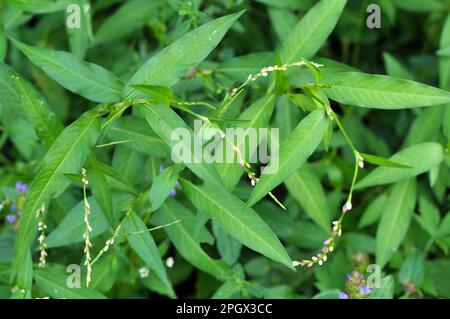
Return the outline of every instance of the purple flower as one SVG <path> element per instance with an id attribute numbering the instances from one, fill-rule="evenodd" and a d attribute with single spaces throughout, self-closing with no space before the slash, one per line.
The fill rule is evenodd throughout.
<path id="1" fill-rule="evenodd" d="M 18 181 L 15 186 L 17 190 L 23 192 L 27 192 L 28 190 L 28 185 L 26 184 L 22 184 L 22 183 Z"/>
<path id="2" fill-rule="evenodd" d="M 12 212 L 17 210 L 17 208 L 16 204 L 12 204 L 11 206 L 10 204 L 10 211 L 12 211 Z"/>
<path id="3" fill-rule="evenodd" d="M 339 295 L 339 299 L 349 299 L 349 295 L 348 294 L 344 292 L 340 292 Z"/>
<path id="4" fill-rule="evenodd" d="M 174 187 L 173 189 L 170 193 L 170 196 L 174 197 L 176 194 L 176 190 Z"/>
<path id="5" fill-rule="evenodd" d="M 373 291 L 367 286 L 361 286 L 359 287 L 360 291 L 360 294 L 363 295 L 368 295 Z"/>
<path id="6" fill-rule="evenodd" d="M 350 274 L 346 274 L 345 277 L 346 279 L 350 279 L 351 277 L 351 275 Z"/>
<path id="7" fill-rule="evenodd" d="M 15 223 L 17 221 L 17 217 L 14 215 L 7 214 L 6 216 L 6 220 L 10 223 Z"/>

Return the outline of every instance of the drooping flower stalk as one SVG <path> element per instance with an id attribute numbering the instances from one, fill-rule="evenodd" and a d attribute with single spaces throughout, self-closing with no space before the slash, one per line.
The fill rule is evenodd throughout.
<path id="1" fill-rule="evenodd" d="M 90 239 L 90 233 L 92 232 L 92 228 L 90 224 L 91 207 L 87 199 L 87 195 L 86 186 L 88 185 L 88 181 L 86 173 L 86 169 L 82 168 L 82 176 L 83 192 L 84 214 L 85 231 L 83 237 L 85 243 L 84 252 L 85 256 L 85 260 L 84 264 L 86 267 L 86 286 L 88 287 L 91 281 L 92 269 L 92 259 L 90 249 L 93 245 Z"/>
<path id="2" fill-rule="evenodd" d="M 45 231 L 47 227 L 44 220 L 45 206 L 44 202 L 41 207 L 41 208 L 36 211 L 36 217 L 38 221 L 38 230 L 40 234 L 37 240 L 39 244 L 39 267 L 41 268 L 45 268 L 46 263 L 47 251 L 46 252 L 47 245 L 45 242 Z"/>
<path id="3" fill-rule="evenodd" d="M 330 120 L 334 120 L 345 139 L 352 150 L 355 160 L 354 172 L 350 189 L 345 202 L 341 210 L 341 214 L 338 220 L 333 221 L 331 234 L 328 239 L 324 240 L 322 251 L 315 256 L 311 257 L 311 259 L 305 259 L 301 261 L 293 261 L 293 267 L 302 266 L 306 266 L 309 268 L 316 264 L 320 266 L 327 260 L 327 254 L 333 251 L 337 238 L 342 236 L 342 226 L 346 213 L 353 208 L 352 199 L 353 193 L 359 170 L 360 169 L 364 168 L 364 160 L 359 151 L 356 149 L 341 123 L 337 114 L 333 111 L 329 105 L 324 105 L 325 110 Z"/>

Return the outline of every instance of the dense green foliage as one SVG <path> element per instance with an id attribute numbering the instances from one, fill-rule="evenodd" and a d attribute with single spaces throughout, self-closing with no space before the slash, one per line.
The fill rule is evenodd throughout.
<path id="1" fill-rule="evenodd" d="M 142 298 L 167 297 L 212 298 L 450 298 L 450 14 L 450 0 L 167 0 L 0 0 L 0 184 L 0 298 Z M 239 150 L 249 148 L 250 140 L 229 141 L 238 160 L 230 164 L 205 161 L 191 145 L 183 144 L 191 161 L 175 162 L 172 152 L 177 145 L 172 132 L 182 128 L 192 136 L 197 118 L 203 120 L 202 133 L 214 128 L 223 133 L 232 126 L 246 132 L 261 128 L 279 128 L 279 160 L 275 174 L 259 174 L 262 162 L 254 163 Z M 379 5 L 381 28 L 368 28 L 369 4 Z M 379 275 L 380 281 L 371 287 L 371 278 Z M 272 132 L 269 144 L 275 145 Z"/>

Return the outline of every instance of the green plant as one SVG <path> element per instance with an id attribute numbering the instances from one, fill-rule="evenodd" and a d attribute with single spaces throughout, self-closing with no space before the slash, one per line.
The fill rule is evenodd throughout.
<path id="1" fill-rule="evenodd" d="M 66 298 L 139 297 L 155 293 L 173 298 L 185 282 L 196 280 L 197 288 L 185 295 L 197 297 L 301 297 L 336 298 L 345 286 L 345 273 L 353 273 L 347 280 L 348 296 L 383 298 L 431 296 L 450 297 L 449 286 L 438 278 L 448 273 L 449 224 L 450 66 L 449 48 L 450 34 L 449 1 L 376 1 L 384 12 L 382 30 L 372 30 L 365 27 L 367 1 L 326 0 L 314 1 L 211 1 L 83 0 L 65 1 L 4 0 L 0 5 L 3 22 L 0 32 L 0 111 L 1 131 L 0 296 L 19 298 L 42 297 Z M 251 162 L 250 140 L 232 141 L 225 132 L 232 127 L 247 133 L 256 128 L 279 128 L 280 144 L 277 171 L 270 174 L 260 174 L 261 163 Z M 235 162 L 211 163 L 190 142 L 174 140 L 173 133 L 180 129 L 196 137 L 194 120 L 202 120 L 201 134 L 207 134 L 206 146 L 215 132 L 234 152 Z M 412 57 L 409 69 L 391 54 L 372 49 L 377 44 L 406 58 L 405 50 L 420 43 L 405 11 L 411 11 L 421 19 L 421 31 L 429 35 L 419 55 Z M 367 265 L 376 263 L 379 267 L 381 284 L 370 290 L 366 285 Z M 68 280 L 67 265 L 81 266 L 81 288 L 68 287 Z M 172 152 L 181 145 L 191 160 L 176 161 Z M 270 133 L 271 160 L 275 162 L 276 134 Z M 382 55 L 388 75 L 382 75 L 378 61 Z M 386 34 L 397 26 L 401 31 L 397 38 Z M 431 85 L 439 79 L 440 89 Z"/>

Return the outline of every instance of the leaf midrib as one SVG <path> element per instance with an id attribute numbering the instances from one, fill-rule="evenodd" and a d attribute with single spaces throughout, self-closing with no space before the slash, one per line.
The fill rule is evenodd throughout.
<path id="1" fill-rule="evenodd" d="M 303 189 L 307 190 L 306 193 L 304 192 L 303 194 L 306 194 L 310 202 L 311 203 L 312 203 L 315 208 L 317 212 L 321 212 L 321 208 L 318 206 L 318 202 L 315 200 L 312 192 L 309 192 L 310 189 L 305 184 L 302 179 L 298 174 L 298 172 L 295 172 L 295 173 L 293 176 L 298 183 L 302 185 Z M 329 222 L 323 219 L 323 215 L 319 214 L 320 218 L 324 224 L 323 226 L 324 226 Z"/>
<path id="2" fill-rule="evenodd" d="M 314 28 L 305 28 L 307 27 L 302 25 L 303 29 L 307 29 L 307 35 L 303 36 L 299 42 L 298 41 L 297 49 L 290 55 L 289 56 L 284 63 L 292 63 L 295 56 L 304 49 L 304 44 L 308 42 L 313 34 L 317 33 L 317 30 L 321 28 L 323 23 L 323 21 L 327 20 L 328 16 L 329 16 L 329 12 L 333 11 L 335 7 L 334 5 L 329 5 L 331 6 L 327 7 L 329 10 L 324 11 L 323 15 L 320 15 L 320 17 L 317 21 Z M 290 40 L 290 35 L 286 40 Z M 338 3 L 339 2 L 335 1 L 334 4 Z M 292 32 L 296 31 L 294 27 L 294 29 Z M 302 21 L 298 22 L 302 24 Z"/>
<path id="3" fill-rule="evenodd" d="M 201 43 L 201 41 L 195 42 L 197 41 L 193 41 L 193 43 L 198 45 L 194 45 L 189 46 L 184 55 L 182 54 L 178 55 L 178 58 L 172 59 L 171 62 L 167 63 L 166 66 L 156 70 L 156 72 L 152 74 L 150 73 L 148 77 L 143 81 L 143 83 L 147 83 L 155 78 L 156 78 L 175 65 L 180 61 L 186 56 L 190 54 L 196 49 L 199 47 L 197 46 Z M 143 66 L 144 67 L 153 59 L 157 57 L 157 55 L 161 54 L 166 51 L 164 50 L 154 56 L 147 61 Z M 133 83 L 136 81 L 133 76 L 128 83 L 127 85 L 129 88 L 131 84 L 139 84 L 137 83 Z M 220 28 L 224 25 L 230 21 L 228 19 L 224 19 L 224 22 L 218 26 L 217 26 L 216 30 Z M 168 47 L 168 48 L 172 47 L 175 43 Z M 134 88 L 133 91 L 137 91 Z M 135 75 L 139 74 L 140 73 L 136 73 Z"/>
<path id="4" fill-rule="evenodd" d="M 189 233 L 186 229 L 186 228 L 181 225 L 183 223 L 180 223 L 180 225 L 174 225 L 180 232 L 184 234 L 184 237 L 188 239 L 191 244 L 190 246 L 193 246 L 195 250 L 199 251 L 201 255 L 203 255 L 216 270 L 221 274 L 223 278 L 229 278 L 222 270 L 217 264 L 217 261 L 211 258 L 201 247 Z M 168 207 L 166 207 L 167 209 L 166 213 L 168 213 L 175 221 L 177 218 L 171 211 Z"/>
<path id="5" fill-rule="evenodd" d="M 22 83 L 18 84 L 20 86 L 29 103 L 33 108 L 35 112 L 35 114 L 39 117 L 39 121 L 41 125 L 45 126 L 47 134 L 51 136 L 52 140 L 50 141 L 49 141 L 51 146 L 52 145 L 56 139 L 58 135 L 54 133 L 51 127 L 50 126 L 49 121 L 46 120 L 45 116 L 41 113 L 39 109 L 34 102 L 30 95 L 28 90 L 26 90 Z M 26 110 L 23 111 L 26 112 Z"/>
<path id="6" fill-rule="evenodd" d="M 258 119 L 259 120 L 261 115 L 265 109 L 268 104 L 271 103 L 274 97 L 272 96 L 267 100 L 259 110 L 257 114 L 253 118 L 249 124 L 245 129 L 245 136 L 246 136 L 248 131 L 253 128 L 254 123 L 256 123 Z M 236 164 L 236 165 L 226 165 L 223 170 L 223 174 L 219 174 L 222 176 L 226 176 L 229 169 L 234 166 L 235 167 L 236 167 L 237 163 L 233 163 Z M 242 143 L 243 144 L 245 143 L 244 139 L 241 144 L 240 142 L 237 146 L 239 149 Z"/>
<path id="7" fill-rule="evenodd" d="M 92 116 L 87 126 L 83 129 L 81 134 L 79 134 L 74 143 L 71 144 L 69 151 L 65 153 L 62 159 L 57 166 L 50 177 L 44 185 L 41 190 L 38 197 L 34 202 L 32 209 L 28 214 L 32 214 L 38 209 L 36 207 L 40 205 L 39 203 L 42 201 L 42 194 L 45 193 L 48 186 L 55 177 L 60 169 L 62 167 L 66 160 L 73 151 L 80 141 L 91 127 L 91 126 L 97 119 L 98 117 Z M 30 215 L 30 218 L 26 219 L 25 230 L 27 230 L 33 217 Z M 23 246 L 24 238 L 22 238 L 28 234 L 24 234 L 24 235 L 19 237 L 19 246 Z"/>
<path id="8" fill-rule="evenodd" d="M 40 48 L 35 48 L 35 54 L 48 63 L 52 65 L 61 69 L 70 74 L 73 74 L 75 77 L 80 78 L 86 80 L 91 83 L 95 84 L 99 84 L 103 87 L 111 91 L 115 92 L 119 95 L 122 95 L 122 91 L 114 88 L 98 80 L 96 81 L 91 78 L 86 76 L 82 73 L 77 73 L 72 70 L 67 68 L 63 65 L 57 63 L 51 60 L 47 59 L 45 55 L 41 55 L 42 52 Z M 95 65 L 84 61 L 78 61 L 76 62 L 81 62 L 81 64 L 86 63 L 89 67 Z M 25 46 L 24 46 L 27 51 L 29 51 L 27 47 Z M 119 82 L 121 81 L 117 79 Z"/>
<path id="9" fill-rule="evenodd" d="M 431 97 L 446 98 L 450 100 L 450 96 L 441 95 L 421 94 L 416 93 L 412 92 L 405 92 L 389 90 L 389 88 L 383 89 L 376 89 L 358 86 L 352 86 L 346 83 L 348 85 L 344 85 L 342 82 L 340 83 L 333 84 L 331 88 L 335 88 L 356 89 L 364 91 L 374 92 L 385 93 L 396 94 L 409 97 L 415 96 L 416 97 Z M 377 75 L 377 79 L 378 81 L 378 77 L 381 81 L 381 77 L 389 78 L 381 75 Z M 416 84 L 422 84 L 417 82 L 411 81 L 412 82 Z M 358 81 L 354 83 L 360 83 Z M 432 88 L 438 90 L 440 89 Z M 405 81 L 409 81 L 407 80 L 402 80 Z M 371 75 L 374 76 L 376 75 Z"/>
<path id="10" fill-rule="evenodd" d="M 410 179 L 401 191 L 401 196 L 399 196 L 395 202 L 395 210 L 392 210 L 397 214 L 392 214 L 390 215 L 394 215 L 390 223 L 388 223 L 388 231 L 389 239 L 391 240 L 386 240 L 382 241 L 383 245 L 383 249 L 385 252 L 387 246 L 385 245 L 388 243 L 392 242 L 392 235 L 395 231 L 399 218 L 401 209 L 402 209 L 402 205 L 404 204 L 404 200 L 409 190 L 411 181 Z M 386 238 L 385 234 L 382 238 Z M 388 203 L 390 202 L 389 200 Z"/>
<path id="11" fill-rule="evenodd" d="M 220 210 L 226 212 L 226 215 L 230 217 L 236 223 L 244 226 L 244 229 L 247 229 L 248 232 L 253 234 L 258 240 L 262 242 L 263 246 L 267 247 L 269 251 L 275 252 L 277 256 L 281 257 L 280 260 L 285 260 L 287 256 L 281 255 L 280 255 L 278 251 L 272 249 L 272 246 L 265 241 L 258 233 L 256 233 L 244 223 L 243 223 L 234 215 L 228 211 L 228 210 L 217 203 L 216 203 L 214 199 L 208 196 L 208 194 L 204 192 L 195 185 L 190 183 L 194 189 L 195 189 L 205 197 L 215 206 L 220 208 Z M 245 211 L 245 209 L 250 209 L 251 211 L 251 208 L 246 208 L 244 204 L 243 203 L 242 207 Z"/>

